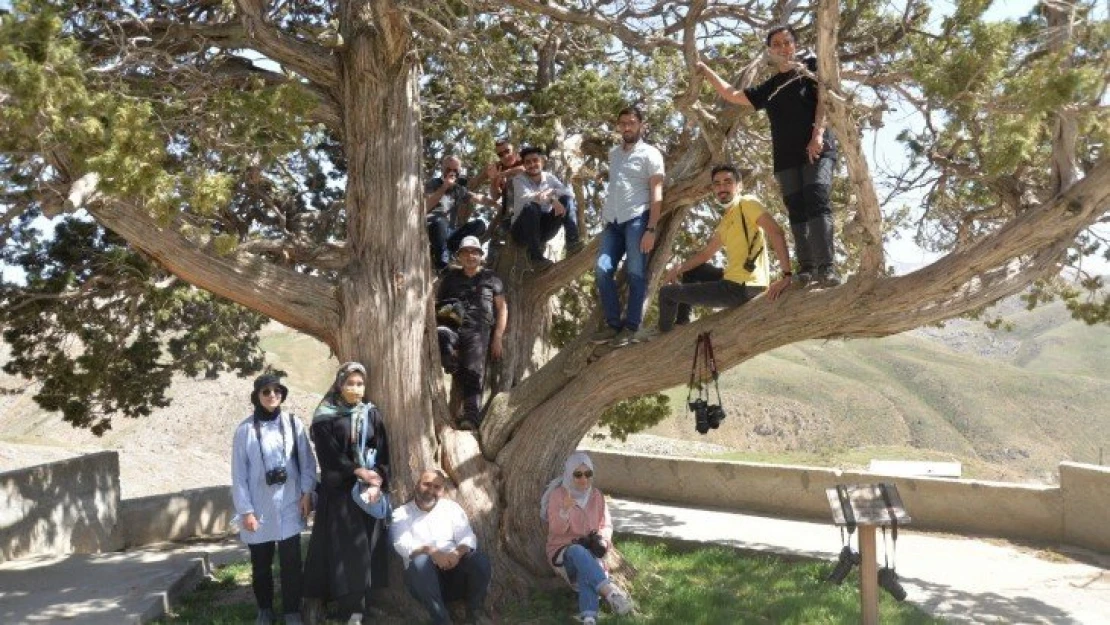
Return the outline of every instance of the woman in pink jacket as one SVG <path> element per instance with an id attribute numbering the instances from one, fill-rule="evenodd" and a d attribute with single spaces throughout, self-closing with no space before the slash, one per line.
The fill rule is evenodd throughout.
<path id="1" fill-rule="evenodd" d="M 554 479 L 548 486 L 541 501 L 541 513 L 548 523 L 546 553 L 553 567 L 577 587 L 579 602 L 579 621 L 595 625 L 601 597 L 605 597 L 615 613 L 624 615 L 632 611 L 633 605 L 627 593 L 609 579 L 604 566 L 603 558 L 611 544 L 613 530 L 610 516 L 603 494 L 592 486 L 594 465 L 586 453 L 578 451 L 572 454 L 566 461 L 562 477 Z"/>

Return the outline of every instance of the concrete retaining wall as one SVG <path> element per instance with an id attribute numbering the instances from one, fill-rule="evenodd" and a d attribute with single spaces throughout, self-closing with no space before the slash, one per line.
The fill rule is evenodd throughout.
<path id="1" fill-rule="evenodd" d="M 1063 520 L 1064 542 L 1084 546 L 1110 554 L 1110 467 L 1105 467 L 1067 462 L 1062 462 L 1059 467 L 1061 488 L 1063 495 Z"/>
<path id="2" fill-rule="evenodd" d="M 770 515 L 832 522 L 824 489 L 837 484 L 888 482 L 896 483 L 914 528 L 987 536 L 1068 543 L 1101 551 L 1110 551 L 1110 532 L 1106 519 L 1110 518 L 1110 469 L 1070 463 L 1061 463 L 1061 487 L 936 478 L 909 478 L 799 466 L 685 459 L 592 451 L 591 455 L 598 471 L 597 485 L 609 494 L 687 505 L 742 510 Z"/>
<path id="3" fill-rule="evenodd" d="M 230 530 L 230 520 L 235 514 L 229 486 L 219 486 L 124 500 L 119 515 L 120 533 L 125 546 L 130 547 L 160 542 L 177 541 L 192 537 L 222 534 Z"/>
<path id="4" fill-rule="evenodd" d="M 116 530 L 120 497 L 119 460 L 117 452 L 100 452 L 68 460 L 0 473 L 0 561 L 36 554 L 92 553 L 119 550 L 123 545 Z"/>

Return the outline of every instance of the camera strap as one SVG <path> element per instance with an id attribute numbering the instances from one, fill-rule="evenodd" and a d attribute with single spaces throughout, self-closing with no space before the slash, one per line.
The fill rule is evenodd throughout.
<path id="1" fill-rule="evenodd" d="M 353 419 L 352 425 L 357 443 L 356 454 L 356 459 L 360 467 L 373 470 L 376 465 L 376 460 L 377 450 L 374 448 L 368 448 L 369 434 L 370 427 L 369 420 L 369 415 L 372 405 L 367 402 Z"/>
<path id="2" fill-rule="evenodd" d="M 896 515 L 885 483 L 879 483 L 879 490 L 885 504 L 890 521 L 891 531 L 891 538 L 890 561 L 892 564 L 895 560 L 896 552 L 896 544 L 898 536 L 898 520 Z M 884 563 L 886 563 L 886 528 L 884 525 L 883 530 L 884 552 Z"/>
<path id="3" fill-rule="evenodd" d="M 740 210 L 740 219 L 744 234 L 747 256 L 744 264 L 745 268 L 753 263 L 763 251 L 762 237 L 760 240 L 760 244 L 758 249 L 753 253 L 751 250 L 752 242 L 742 208 L 742 204 L 743 200 L 737 204 L 737 209 Z"/>
<path id="4" fill-rule="evenodd" d="M 700 399 L 710 400 L 710 393 L 706 383 L 712 379 L 716 392 L 718 405 L 721 405 L 721 396 L 719 390 L 719 374 L 716 363 L 709 331 L 698 335 L 696 343 L 688 390 L 687 403 L 689 403 L 696 387 Z"/>
<path id="5" fill-rule="evenodd" d="M 857 524 L 855 516 L 848 496 L 846 487 L 842 485 L 837 485 L 836 490 L 843 515 L 846 523 L 848 536 L 851 536 L 856 529 Z M 842 542 L 844 529 L 842 527 Z"/>
<path id="6" fill-rule="evenodd" d="M 266 462 L 264 449 L 262 441 L 260 421 L 256 415 L 253 420 L 253 426 L 255 431 L 264 473 L 270 472 Z M 285 432 L 284 423 L 281 418 L 280 411 L 276 418 L 277 419 L 282 439 L 281 451 L 282 461 L 282 467 L 285 467 L 285 451 L 287 442 Z M 294 441 L 294 449 L 295 451 L 296 441 Z"/>

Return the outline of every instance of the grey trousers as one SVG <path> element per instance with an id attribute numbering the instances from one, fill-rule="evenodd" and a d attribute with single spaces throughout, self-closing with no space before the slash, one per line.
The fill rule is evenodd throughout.
<path id="1" fill-rule="evenodd" d="M 727 280 L 687 284 L 673 284 L 662 287 L 659 291 L 659 330 L 664 333 L 673 329 L 680 304 L 699 305 L 715 308 L 730 308 L 737 307 L 747 302 L 763 291 L 765 287 L 751 287 Z"/>

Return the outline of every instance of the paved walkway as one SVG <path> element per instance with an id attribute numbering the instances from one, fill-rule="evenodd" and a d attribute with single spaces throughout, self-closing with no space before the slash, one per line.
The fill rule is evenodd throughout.
<path id="1" fill-rule="evenodd" d="M 1055 552 L 1038 551 L 998 541 L 901 531 L 896 564 L 910 600 L 932 614 L 953 622 L 992 623 L 1029 623 L 1063 625 L 1110 623 L 1110 556 L 1075 551 L 1076 561 Z M 103 625 L 147 622 L 162 615 L 176 597 L 216 566 L 226 562 L 249 559 L 246 550 L 234 538 L 216 542 L 186 544 L 91 556 L 35 557 L 0 563 L 0 622 L 6 625 L 60 622 Z M 840 533 L 829 524 L 798 522 L 750 515 L 702 510 L 613 499 L 610 507 L 618 531 L 723 544 L 745 549 L 833 560 L 840 547 Z"/>

